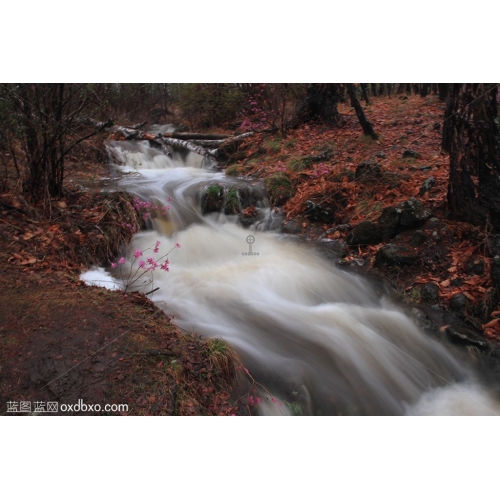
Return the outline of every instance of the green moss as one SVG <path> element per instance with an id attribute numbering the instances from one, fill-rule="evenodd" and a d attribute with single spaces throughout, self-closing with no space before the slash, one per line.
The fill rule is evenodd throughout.
<path id="1" fill-rule="evenodd" d="M 264 143 L 264 147 L 266 148 L 268 153 L 275 154 L 279 153 L 281 150 L 281 140 L 279 139 L 272 139 L 274 140 L 269 140 Z"/>
<path id="2" fill-rule="evenodd" d="M 296 157 L 291 159 L 288 163 L 288 169 L 294 172 L 299 172 L 309 167 L 312 163 L 311 159 L 309 157 L 305 156 L 306 157 Z"/>
<path id="3" fill-rule="evenodd" d="M 293 185 L 289 177 L 284 173 L 277 173 L 265 179 L 265 186 L 269 195 L 270 200 L 272 204 L 277 205 L 282 205 L 292 197 L 294 193 Z"/>
<path id="4" fill-rule="evenodd" d="M 239 196 L 237 188 L 232 187 L 228 189 L 225 198 L 225 213 L 229 215 L 233 215 L 239 213 L 240 203 Z"/>
<path id="5" fill-rule="evenodd" d="M 222 208 L 223 196 L 224 191 L 222 186 L 218 184 L 214 184 L 207 187 L 202 196 L 201 204 L 203 213 L 218 211 Z"/>
<path id="6" fill-rule="evenodd" d="M 226 167 L 225 174 L 228 176 L 238 176 L 240 173 L 238 165 L 234 165 L 227 168 Z"/>

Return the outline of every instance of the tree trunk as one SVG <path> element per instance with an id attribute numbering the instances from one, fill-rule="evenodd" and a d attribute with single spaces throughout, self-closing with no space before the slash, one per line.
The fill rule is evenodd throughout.
<path id="1" fill-rule="evenodd" d="M 453 84 L 449 84 L 447 92 L 447 102 L 445 110 L 442 132 L 442 149 L 446 152 L 450 152 L 451 145 L 452 127 L 452 122 L 450 119 L 454 111 L 455 104 L 454 99 L 452 93 Z"/>
<path id="2" fill-rule="evenodd" d="M 448 94 L 448 89 L 450 84 L 449 84 L 443 83 L 445 84 L 438 84 L 438 88 L 440 101 L 445 102 L 446 102 Z"/>
<path id="3" fill-rule="evenodd" d="M 356 96 L 354 85 L 351 83 L 347 85 L 347 91 L 350 98 L 351 104 L 355 111 L 363 130 L 363 133 L 373 138 L 371 139 L 377 140 L 378 138 L 377 134 L 375 133 L 371 124 L 366 117 L 360 104 Z"/>
<path id="4" fill-rule="evenodd" d="M 450 99 L 451 114 L 449 120 L 451 124 L 450 173 L 448 195 L 448 200 L 452 215 L 459 219 L 482 226 L 489 220 L 494 230 L 500 233 L 500 132 L 498 119 L 497 86 L 490 84 L 453 84 Z"/>
<path id="5" fill-rule="evenodd" d="M 364 99 L 367 105 L 369 104 L 369 100 L 367 91 L 366 84 L 359 84 L 361 85 L 362 93 Z"/>
<path id="6" fill-rule="evenodd" d="M 430 85 L 432 84 L 426 83 L 422 83 L 421 86 L 420 91 L 420 95 L 422 98 L 426 97 L 429 93 Z"/>
<path id="7" fill-rule="evenodd" d="M 338 112 L 337 105 L 339 101 L 339 88 L 338 84 L 326 83 L 318 83 L 309 85 L 306 96 L 295 121 L 294 126 L 311 121 L 322 121 L 329 124 L 337 125 L 340 121 L 340 113 Z"/>

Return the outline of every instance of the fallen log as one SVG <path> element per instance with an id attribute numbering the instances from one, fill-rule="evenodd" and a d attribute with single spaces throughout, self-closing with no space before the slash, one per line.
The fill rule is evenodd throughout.
<path id="1" fill-rule="evenodd" d="M 219 154 L 224 154 L 223 148 L 231 143 L 241 141 L 245 138 L 253 135 L 255 132 L 252 131 L 235 136 L 223 134 L 178 133 L 167 133 L 155 135 L 139 130 L 146 122 L 141 123 L 127 127 L 115 125 L 111 121 L 105 122 L 99 122 L 90 118 L 86 118 L 84 123 L 95 126 L 99 131 L 105 130 L 117 135 L 120 140 L 147 140 L 151 143 L 157 145 L 166 155 L 170 156 L 170 153 L 166 146 L 168 145 L 187 149 L 205 157 L 217 158 Z"/>
<path id="2" fill-rule="evenodd" d="M 167 138 L 161 136 L 157 136 L 153 141 L 158 141 L 165 144 L 178 147 L 185 148 L 198 154 L 202 156 L 209 157 L 215 157 L 217 153 L 217 149 L 208 150 L 203 147 L 198 145 L 191 141 L 187 141 L 179 139 Z"/>
<path id="3" fill-rule="evenodd" d="M 226 134 L 213 134 L 191 133 L 170 132 L 163 134 L 164 137 L 168 137 L 177 139 L 190 140 L 221 140 L 229 138 L 234 136 Z"/>

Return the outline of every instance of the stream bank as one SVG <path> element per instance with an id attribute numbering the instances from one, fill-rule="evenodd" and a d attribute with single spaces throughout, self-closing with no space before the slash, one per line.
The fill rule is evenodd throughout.
<path id="1" fill-rule="evenodd" d="M 245 411 L 240 399 L 250 386 L 236 370 L 236 358 L 229 345 L 183 332 L 142 294 L 128 294 L 84 285 L 78 278 L 81 271 L 93 265 L 106 266 L 141 225 L 140 215 L 134 210 L 130 195 L 122 192 L 99 193 L 82 190 L 70 184 L 63 199 L 53 202 L 51 218 L 42 218 L 15 195 L 2 196 L 0 211 L 0 286 L 3 291 L 0 312 L 0 414 L 8 414 L 8 401 L 31 401 L 33 410 L 35 401 L 55 401 L 60 404 L 75 404 L 81 399 L 87 404 L 125 404 L 128 408 L 113 412 L 67 412 L 63 414 L 184 415 L 230 415 Z M 96 164 L 92 170 L 92 177 L 105 177 L 110 173 L 107 166 Z"/>

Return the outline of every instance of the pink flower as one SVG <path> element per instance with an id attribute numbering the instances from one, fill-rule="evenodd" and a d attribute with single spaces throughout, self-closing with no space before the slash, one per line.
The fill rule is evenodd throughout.
<path id="1" fill-rule="evenodd" d="M 161 243 L 162 242 L 158 241 L 155 243 L 154 250 L 153 248 L 154 253 L 158 253 L 159 251 L 159 247 Z"/>
<path id="2" fill-rule="evenodd" d="M 256 399 L 257 404 L 261 402 L 261 398 L 259 397 L 257 397 L 257 401 Z"/>
<path id="3" fill-rule="evenodd" d="M 167 200 L 169 202 L 173 201 L 171 200 L 173 199 L 169 196 Z"/>
<path id="4" fill-rule="evenodd" d="M 114 268 L 118 267 L 117 266 L 117 264 L 113 262 L 112 264 L 111 262 L 111 267 Z"/>
<path id="5" fill-rule="evenodd" d="M 140 260 L 138 264 L 140 269 L 145 269 L 146 265 L 146 262 L 144 260 Z M 141 254 L 142 256 L 142 253 Z"/>
<path id="6" fill-rule="evenodd" d="M 152 258 L 148 258 L 147 261 L 150 267 L 149 266 L 149 270 L 155 270 L 158 266 L 157 262 Z"/>
<path id="7" fill-rule="evenodd" d="M 178 243 L 176 243 L 175 246 L 177 248 L 181 248 L 181 245 Z"/>
<path id="8" fill-rule="evenodd" d="M 136 259 L 143 255 L 142 251 L 138 250 L 137 250 L 134 252 L 134 256 Z"/>
<path id="9" fill-rule="evenodd" d="M 126 263 L 126 259 L 123 257 L 121 258 L 120 258 L 118 263 L 121 265 L 125 264 Z"/>
<path id="10" fill-rule="evenodd" d="M 164 270 L 166 272 L 170 271 L 169 270 L 169 261 L 167 260 L 160 265 L 160 269 Z"/>

